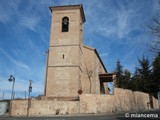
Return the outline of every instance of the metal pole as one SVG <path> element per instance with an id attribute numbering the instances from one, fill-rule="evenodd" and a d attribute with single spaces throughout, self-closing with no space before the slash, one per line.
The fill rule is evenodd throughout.
<path id="1" fill-rule="evenodd" d="M 25 100 L 26 98 L 26 90 L 25 92 Z"/>
<path id="2" fill-rule="evenodd" d="M 28 99 L 30 99 L 30 91 L 28 89 Z"/>
<path id="3" fill-rule="evenodd" d="M 13 101 L 15 98 L 15 92 L 13 92 Z"/>
<path id="4" fill-rule="evenodd" d="M 32 92 L 32 80 L 29 80 L 30 84 L 28 90 L 28 102 L 27 115 L 28 118 L 29 114 L 29 107 L 30 109 L 31 105 L 30 101 L 31 103 L 30 92 Z"/>
<path id="5" fill-rule="evenodd" d="M 28 101 L 27 114 L 27 118 L 29 115 L 29 108 L 30 104 L 29 106 L 30 93 L 29 88 L 28 90 Z"/>
<path id="6" fill-rule="evenodd" d="M 6 93 L 3 92 L 2 100 L 4 100 L 4 94 Z"/>
<path id="7" fill-rule="evenodd" d="M 13 94 L 14 90 L 15 78 L 12 76 L 11 75 L 13 83 L 12 87 L 11 100 L 13 100 L 13 96 L 14 92 Z"/>
<path id="8" fill-rule="evenodd" d="M 12 89 L 11 97 L 10 106 L 10 111 L 9 109 L 10 112 L 10 116 L 11 114 L 12 104 L 13 100 L 12 102 L 13 98 L 14 87 L 15 79 L 11 74 L 10 77 L 8 80 L 10 82 L 14 81 L 13 82 Z"/>

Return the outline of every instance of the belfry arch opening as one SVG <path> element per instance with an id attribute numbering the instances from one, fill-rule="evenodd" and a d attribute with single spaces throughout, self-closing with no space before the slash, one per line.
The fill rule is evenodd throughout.
<path id="1" fill-rule="evenodd" d="M 69 18 L 67 17 L 63 17 L 62 20 L 62 32 L 68 32 L 69 30 Z"/>

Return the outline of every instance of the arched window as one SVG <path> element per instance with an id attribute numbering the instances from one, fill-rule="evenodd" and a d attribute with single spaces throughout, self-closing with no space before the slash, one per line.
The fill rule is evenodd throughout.
<path id="1" fill-rule="evenodd" d="M 62 32 L 68 32 L 69 28 L 69 18 L 67 17 L 63 17 L 62 20 Z"/>

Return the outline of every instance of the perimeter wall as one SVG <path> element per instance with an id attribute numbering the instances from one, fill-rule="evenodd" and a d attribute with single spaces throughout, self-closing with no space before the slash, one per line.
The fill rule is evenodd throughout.
<path id="1" fill-rule="evenodd" d="M 60 114 L 76 114 L 95 113 L 113 113 L 122 112 L 137 111 L 150 109 L 150 108 L 147 104 L 151 103 L 150 102 L 149 95 L 145 93 L 141 92 L 132 92 L 131 90 L 116 88 L 114 90 L 114 95 L 106 95 L 88 94 L 84 94 L 80 95 L 80 101 L 67 101 L 47 100 L 31 100 L 31 106 L 28 110 L 28 100 L 16 100 L 12 101 L 12 106 L 11 115 L 14 116 L 26 116 L 27 114 L 27 110 L 29 111 L 29 116 L 44 116 Z M 158 100 L 153 97 L 151 97 L 151 98 L 153 102 L 153 108 L 156 109 L 158 108 Z"/>
<path id="2" fill-rule="evenodd" d="M 156 109 L 158 108 L 158 100 L 153 97 L 152 96 L 150 101 L 149 96 L 150 95 L 142 92 L 133 92 L 130 90 L 118 88 L 115 88 L 114 91 L 114 95 L 97 95 L 89 94 L 81 95 L 80 98 L 80 113 L 107 113 L 118 112 L 133 111 L 137 111 L 151 109 L 149 105 L 152 99 L 153 103 L 153 108 Z M 147 104 L 148 102 L 148 106 Z"/>

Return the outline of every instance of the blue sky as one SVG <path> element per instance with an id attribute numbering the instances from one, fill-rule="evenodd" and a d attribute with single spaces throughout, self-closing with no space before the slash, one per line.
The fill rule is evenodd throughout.
<path id="1" fill-rule="evenodd" d="M 86 18 L 86 22 L 84 24 L 84 33 L 83 40 L 84 44 L 92 47 L 97 49 L 109 73 L 110 72 L 114 71 L 117 59 L 120 60 L 124 68 L 134 72 L 135 67 L 138 66 L 138 62 L 137 57 L 142 57 L 142 55 L 148 56 L 151 61 L 153 56 L 148 50 L 148 46 L 149 42 L 152 38 L 148 31 L 146 26 L 152 21 L 152 17 L 158 9 L 158 0 L 0 0 L 0 100 L 2 97 L 3 92 L 5 92 L 5 98 L 10 98 L 12 83 L 8 82 L 8 79 L 11 74 L 15 76 L 16 79 L 15 88 L 16 97 L 20 97 L 24 98 L 24 91 L 28 91 L 29 79 L 33 80 L 33 90 L 32 95 L 36 95 L 43 94 L 46 62 L 46 56 L 45 52 L 49 46 L 50 33 L 51 17 L 49 6 L 68 5 L 81 4 L 83 5 Z"/>

